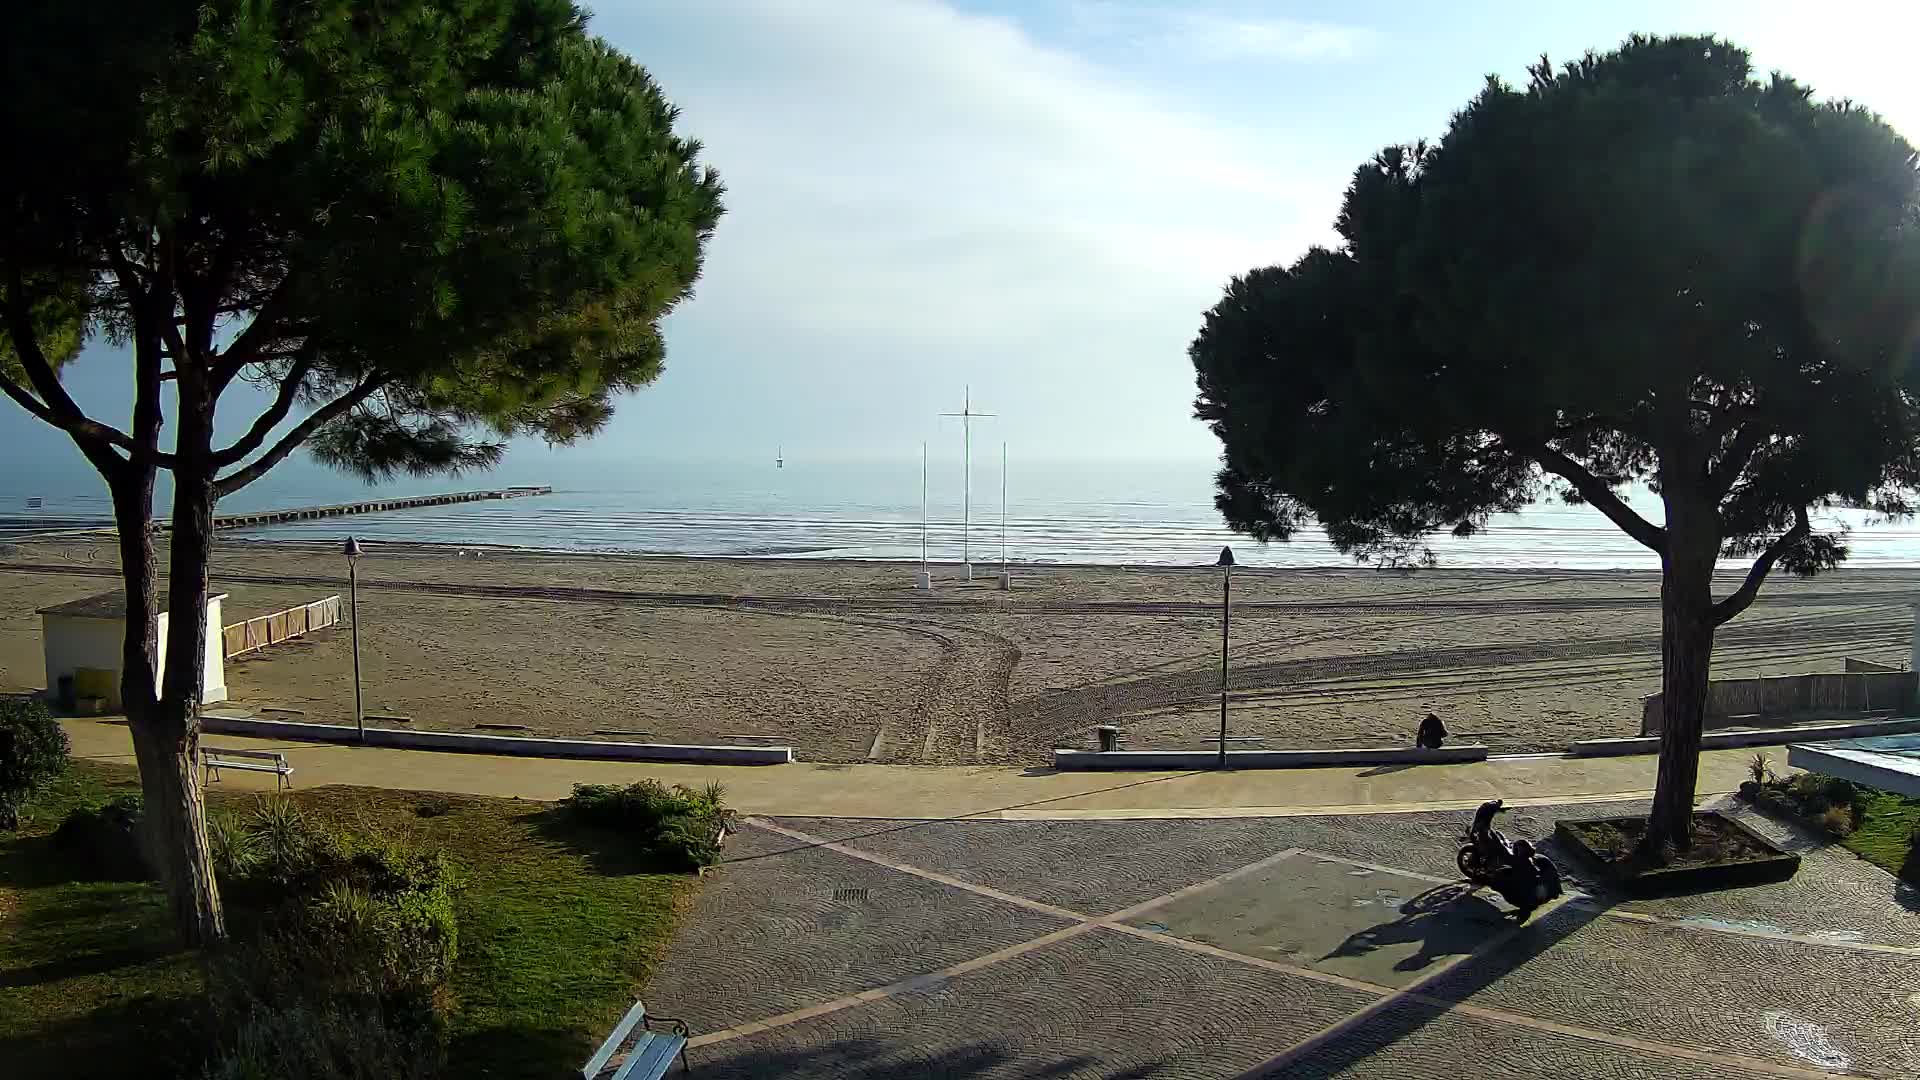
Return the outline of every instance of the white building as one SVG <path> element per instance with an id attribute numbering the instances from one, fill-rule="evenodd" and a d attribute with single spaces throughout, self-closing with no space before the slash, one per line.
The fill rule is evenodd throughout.
<path id="1" fill-rule="evenodd" d="M 121 590 L 40 609 L 48 695 L 60 697 L 63 678 L 70 680 L 79 696 L 103 696 L 109 709 L 117 712 L 123 707 L 120 699 L 126 596 Z M 221 593 L 208 596 L 204 670 L 202 677 L 202 703 L 225 701 L 229 693 L 224 679 L 224 652 L 222 636 L 222 604 L 228 594 Z M 164 678 L 169 620 L 165 593 L 159 596 L 157 680 Z"/>

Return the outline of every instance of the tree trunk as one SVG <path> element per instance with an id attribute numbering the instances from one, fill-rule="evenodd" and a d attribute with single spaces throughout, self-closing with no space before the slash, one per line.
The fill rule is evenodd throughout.
<path id="1" fill-rule="evenodd" d="M 190 944 L 211 943 L 224 937 L 224 926 L 214 885 L 196 762 L 196 731 L 159 700 L 157 680 L 158 632 L 154 545 L 149 521 L 155 470 L 136 466 L 111 483 L 123 580 L 127 595 L 121 694 L 142 782 L 144 844 L 149 864 L 162 881 L 181 939 Z M 180 606 L 172 603 L 174 627 L 182 623 Z M 181 656 L 169 642 L 169 658 Z"/>
<path id="2" fill-rule="evenodd" d="M 170 855 L 169 894 L 180 929 L 189 941 L 207 945 L 225 939 L 224 919 L 214 874 L 197 762 L 201 697 L 206 656 L 208 591 L 214 497 L 210 453 L 212 410 L 202 400 L 198 380 L 184 370 L 179 377 L 180 402 L 169 569 L 169 620 L 164 678 L 152 721 L 145 727 L 149 747 L 139 749 L 151 839 Z M 155 779 L 146 780 L 151 758 Z"/>
<path id="3" fill-rule="evenodd" d="M 1698 768 L 1715 625 L 1712 610 L 1712 575 L 1719 544 L 1718 530 L 1707 523 L 1715 519 L 1712 506 L 1675 505 L 1681 500 L 1668 496 L 1668 550 L 1663 556 L 1662 587 L 1662 723 L 1657 782 L 1644 850 L 1654 854 L 1668 847 L 1684 850 L 1691 847 Z"/>

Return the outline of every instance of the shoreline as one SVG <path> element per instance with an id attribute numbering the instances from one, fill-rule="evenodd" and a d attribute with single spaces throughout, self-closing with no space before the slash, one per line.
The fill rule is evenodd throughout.
<path id="1" fill-rule="evenodd" d="M 501 544 L 418 541 L 361 540 L 371 559 L 384 552 L 407 557 L 456 557 L 459 552 L 485 552 L 481 557 L 556 561 L 571 560 L 604 560 L 661 563 L 787 564 L 815 567 L 825 566 L 896 567 L 920 565 L 920 559 L 830 555 L 693 553 L 541 547 Z M 1431 567 L 1378 567 L 1352 562 L 1339 565 L 1287 566 L 1235 565 L 1234 576 L 1367 574 L 1400 580 L 1456 575 L 1549 576 L 1595 577 L 1629 575 L 1658 580 L 1659 570 L 1633 567 L 1440 565 Z M 1136 573 L 1218 573 L 1218 566 L 1201 561 L 1191 565 L 1144 562 L 1087 562 L 1008 559 L 1008 569 L 1039 571 L 1120 571 Z M 216 544 L 302 553 L 338 555 L 338 538 L 303 540 L 282 537 L 216 536 Z M 0 540 L 0 549 L 10 546 L 109 543 L 118 535 L 112 527 L 47 532 Z M 1819 576 L 1854 573 L 1920 573 L 1920 560 L 1911 565 L 1879 564 L 1840 568 Z M 963 564 L 958 559 L 929 559 L 928 568 L 957 571 Z M 1001 563 L 997 560 L 975 560 L 976 573 L 995 572 Z M 1717 574 L 1732 576 L 1743 563 L 1729 562 Z M 156 550 L 166 548 L 165 534 L 156 537 Z M 1259 542 L 1247 539 L 1244 546 L 1255 547 Z"/>

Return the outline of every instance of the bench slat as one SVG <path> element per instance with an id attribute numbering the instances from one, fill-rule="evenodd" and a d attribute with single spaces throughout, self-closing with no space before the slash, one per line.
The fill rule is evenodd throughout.
<path id="1" fill-rule="evenodd" d="M 582 1080 L 593 1080 L 619 1050 L 636 1025 L 646 1017 L 644 1002 L 636 1000 L 619 1023 L 581 1070 Z"/>
<path id="2" fill-rule="evenodd" d="M 229 769 L 243 771 L 257 771 L 270 773 L 289 774 L 293 771 L 291 767 L 284 764 L 266 763 L 259 764 L 241 761 L 221 761 L 216 759 L 206 762 L 209 766 L 215 769 Z"/>
<path id="3" fill-rule="evenodd" d="M 646 1033 L 636 1045 L 623 1066 L 615 1075 L 614 1080 L 661 1080 L 687 1042 L 685 1038 L 674 1034 Z"/>
<path id="4" fill-rule="evenodd" d="M 283 752 L 217 747 L 206 747 L 201 748 L 203 757 L 210 756 L 229 758 L 243 758 L 284 763 L 285 759 Z"/>

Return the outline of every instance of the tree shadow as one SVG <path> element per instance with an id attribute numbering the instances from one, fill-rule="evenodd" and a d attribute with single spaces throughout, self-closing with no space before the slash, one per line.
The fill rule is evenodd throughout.
<path id="1" fill-rule="evenodd" d="M 104 974 L 165 957 L 179 950 L 163 946 L 135 944 L 114 948 L 69 954 L 54 960 L 9 970 L 0 970 L 0 988 L 22 988 L 79 977 Z"/>
<path id="2" fill-rule="evenodd" d="M 0 885 L 16 889 L 38 889 L 80 880 L 78 869 L 52 841 L 49 835 L 19 837 L 0 843 Z"/>
<path id="3" fill-rule="evenodd" d="M 593 1053 L 594 1045 L 586 1034 L 576 1030 L 534 1027 L 526 1025 L 502 1025 L 461 1032 L 450 1041 L 446 1075 L 547 1080 L 562 1074 L 562 1067 L 572 1062 L 570 1072 L 577 1073 L 579 1065 Z"/>
<path id="4" fill-rule="evenodd" d="M 1419 971 L 1446 957 L 1470 953 L 1487 941 L 1489 928 L 1503 929 L 1515 925 L 1506 913 L 1462 882 L 1438 886 L 1404 902 L 1399 908 L 1402 917 L 1355 932 L 1321 959 L 1360 956 L 1386 946 L 1419 943 L 1419 950 L 1393 965 L 1396 971 Z"/>
<path id="5" fill-rule="evenodd" d="M 1464 1003 L 1604 915 L 1608 905 L 1592 902 L 1566 902 L 1530 922 L 1514 926 L 1511 937 L 1477 956 L 1409 985 L 1390 1005 L 1358 1025 L 1308 1041 L 1272 1063 L 1262 1076 L 1313 1078 L 1337 1076 L 1415 1036 L 1436 1019 L 1449 1015 L 1453 1005 Z M 1388 1076 L 1406 1071 L 1406 1063 L 1386 1063 L 1380 1068 Z M 1415 1061 L 1426 1060 L 1439 1051 L 1431 1047 L 1409 1052 Z"/>
<path id="6" fill-rule="evenodd" d="M 872 1038 L 851 1038 L 805 1046 L 781 1046 L 747 1050 L 715 1060 L 723 1049 L 689 1051 L 693 1075 L 709 1080 L 779 1077 L 831 1077 L 840 1080 L 892 1080 L 908 1076 L 936 1076 L 955 1079 L 1006 1073 L 1012 1066 L 1020 1077 L 1041 1080 L 1071 1076 L 1096 1076 L 1104 1080 L 1141 1080 L 1158 1072 L 1164 1062 L 1109 1067 L 1101 1059 L 1080 1053 L 1040 1063 L 1032 1052 L 1017 1052 L 1008 1046 L 979 1042 L 932 1051 Z"/>
<path id="7" fill-rule="evenodd" d="M 1905 910 L 1911 912 L 1920 912 L 1920 845 L 1914 845 L 1905 858 L 1896 880 L 1893 896 L 1895 902 Z"/>
<path id="8" fill-rule="evenodd" d="M 205 1043 L 208 1020 L 198 996 L 183 997 L 141 996 L 50 1022 L 32 1023 L 21 1035 L 0 1037 L 0 1057 L 7 1080 L 74 1080 L 78 1078 L 126 1076 L 131 1072 L 155 1076 L 198 1076 L 208 1048 Z"/>
<path id="9" fill-rule="evenodd" d="M 677 874 L 686 872 L 678 867 L 665 867 L 641 851 L 633 838 L 616 829 L 579 823 L 565 807 L 557 805 L 527 813 L 520 821 L 531 825 L 536 833 L 544 839 L 586 860 L 595 872 L 605 876 L 626 876 L 642 874 Z"/>
<path id="10" fill-rule="evenodd" d="M 1357 774 L 1362 778 L 1385 775 L 1408 770 L 1417 767 L 1421 763 L 1409 762 L 1379 765 Z"/>

